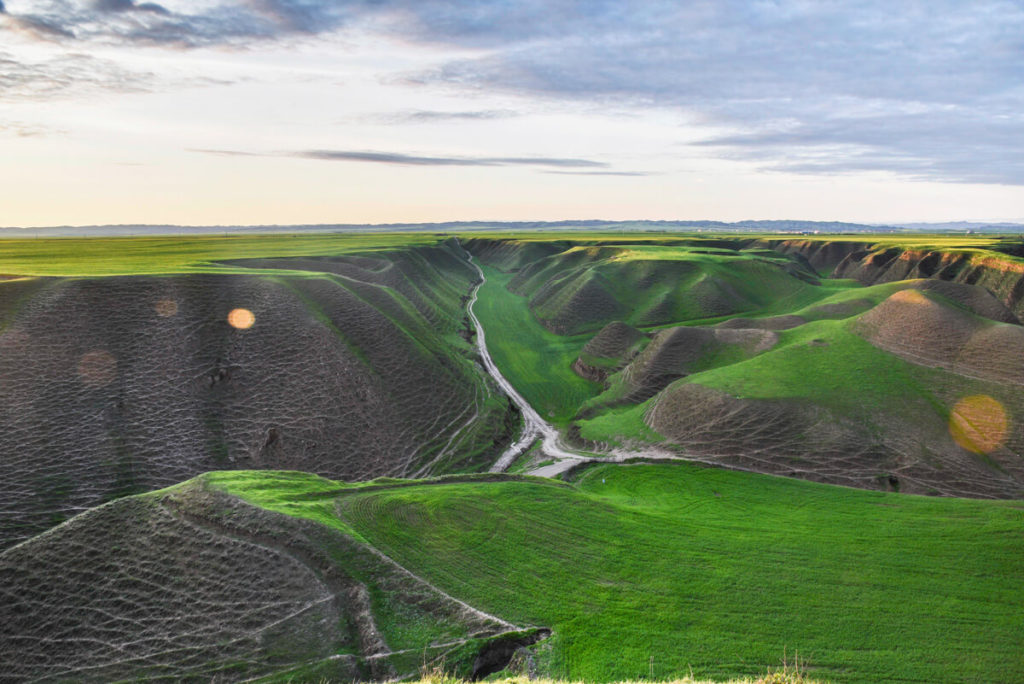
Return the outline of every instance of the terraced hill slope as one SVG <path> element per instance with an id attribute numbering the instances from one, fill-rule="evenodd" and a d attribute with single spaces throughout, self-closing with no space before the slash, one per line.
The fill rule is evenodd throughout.
<path id="1" fill-rule="evenodd" d="M 1017 680 L 1024 676 L 1020 659 L 1024 606 L 1016 581 L 1024 574 L 1020 502 L 985 502 L 869 492 L 683 464 L 592 467 L 574 484 L 492 474 L 421 482 L 386 480 L 351 486 L 300 473 L 238 472 L 212 473 L 171 489 L 112 502 L 0 554 L 0 652 L 20 654 L 5 667 L 7 677 L 106 681 L 122 678 L 270 678 L 281 681 L 400 676 L 442 662 L 466 676 L 501 669 L 516 650 L 542 674 L 594 681 L 685 675 L 720 678 L 759 674 L 796 649 L 815 678 L 837 682 Z"/>
<path id="2" fill-rule="evenodd" d="M 338 478 L 367 479 L 383 475 L 412 476 L 485 469 L 514 433 L 516 416 L 475 363 L 463 304 L 477 276 L 455 244 L 432 246 L 284 259 L 248 259 L 203 266 L 206 272 L 175 272 L 142 276 L 47 276 L 0 281 L 0 431 L 6 436 L 0 456 L 0 548 L 37 533 L 79 511 L 117 497 L 167 486 L 207 471 L 230 468 L 292 468 Z"/>

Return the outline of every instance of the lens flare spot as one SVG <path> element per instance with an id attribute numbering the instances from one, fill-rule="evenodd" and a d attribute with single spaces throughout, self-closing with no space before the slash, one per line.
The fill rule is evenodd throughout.
<path id="1" fill-rule="evenodd" d="M 1006 439 L 1009 421 L 1006 411 L 1000 402 L 988 395 L 976 395 L 963 398 L 954 406 L 950 418 L 949 430 L 954 440 L 963 448 L 977 454 L 987 454 L 1001 447 Z"/>
<path id="2" fill-rule="evenodd" d="M 251 328 L 255 322 L 255 316 L 250 310 L 243 308 L 236 308 L 229 313 L 227 319 L 228 323 L 234 328 L 243 330 Z"/>
<path id="3" fill-rule="evenodd" d="M 117 361 L 115 357 L 105 350 L 93 350 L 85 354 L 80 358 L 77 368 L 78 377 L 83 384 L 90 387 L 102 387 L 113 381 L 117 375 Z"/>
<path id="4" fill-rule="evenodd" d="M 176 301 L 172 299 L 160 299 L 154 306 L 156 312 L 159 316 L 167 318 L 168 317 L 172 317 L 176 315 L 178 311 L 178 305 Z"/>

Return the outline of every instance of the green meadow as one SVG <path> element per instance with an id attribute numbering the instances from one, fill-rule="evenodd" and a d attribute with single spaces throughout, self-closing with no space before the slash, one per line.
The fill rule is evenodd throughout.
<path id="1" fill-rule="evenodd" d="M 254 273 L 253 269 L 238 269 L 216 263 L 227 260 L 308 256 L 331 256 L 359 251 L 434 244 L 445 238 L 433 233 L 349 234 L 306 235 L 269 234 L 265 235 L 114 237 L 88 238 L 0 239 L 0 274 L 35 276 L 97 276 L 187 273 L 234 272 Z"/>
<path id="2" fill-rule="evenodd" d="M 244 472 L 208 474 L 209 484 L 264 508 L 313 520 L 358 537 L 453 596 L 520 624 L 551 627 L 555 636 L 536 650 L 544 673 L 560 679 L 594 681 L 695 676 L 717 679 L 757 675 L 797 651 L 812 677 L 837 682 L 1020 681 L 1024 676 L 1024 596 L 1018 589 L 1024 570 L 1021 502 L 939 499 L 865 491 L 684 464 L 591 467 L 572 485 L 533 478 L 439 480 L 347 486 L 300 474 Z"/>
<path id="3" fill-rule="evenodd" d="M 525 298 L 510 292 L 506 286 L 513 276 L 483 265 L 486 281 L 480 289 L 474 311 L 487 334 L 488 349 L 502 373 L 540 414 L 552 423 L 563 425 L 574 416 L 578 407 L 601 390 L 600 385 L 580 377 L 570 368 L 590 335 L 562 336 L 552 333 L 539 324 L 526 304 Z"/>

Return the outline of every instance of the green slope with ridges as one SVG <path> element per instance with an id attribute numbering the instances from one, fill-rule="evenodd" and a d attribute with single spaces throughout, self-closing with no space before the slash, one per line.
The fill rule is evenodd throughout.
<path id="1" fill-rule="evenodd" d="M 722 391 L 739 399 L 792 400 L 826 408 L 836 416 L 846 417 L 868 428 L 878 416 L 901 416 L 914 421 L 923 411 L 946 423 L 951 408 L 950 395 L 991 394 L 1008 407 L 1016 404 L 1017 389 L 1012 386 L 999 386 L 913 363 L 878 348 L 855 332 L 857 317 L 846 319 L 813 321 L 793 329 L 779 332 L 780 341 L 773 349 L 748 359 L 737 359 L 688 376 L 675 385 L 693 383 Z M 651 430 L 643 423 L 647 409 L 657 401 L 655 397 L 634 408 L 580 421 L 581 435 L 586 439 L 615 442 L 639 438 Z M 592 405 L 615 401 L 625 393 L 618 373 L 611 378 L 609 389 L 592 401 Z M 906 282 L 865 288 L 867 297 L 873 299 L 906 287 Z"/>

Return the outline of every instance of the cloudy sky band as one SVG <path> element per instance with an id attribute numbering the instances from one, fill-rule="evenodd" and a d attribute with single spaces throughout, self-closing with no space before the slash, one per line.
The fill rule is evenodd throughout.
<path id="1" fill-rule="evenodd" d="M 371 163 L 386 166 L 465 168 L 466 174 L 519 166 L 537 171 L 515 190 L 543 195 L 553 173 L 566 176 L 567 202 L 536 205 L 558 219 L 596 196 L 603 201 L 615 176 L 640 178 L 618 196 L 624 209 L 645 206 L 652 219 L 694 214 L 688 208 L 718 211 L 723 219 L 731 208 L 708 200 L 742 191 L 751 204 L 747 216 L 779 211 L 779 189 L 792 193 L 792 204 L 822 218 L 834 199 L 883 187 L 872 212 L 930 217 L 1018 216 L 1024 191 L 1024 3 L 1006 0 L 825 3 L 736 1 L 486 0 L 470 3 L 447 0 L 164 0 L 4 0 L 0 7 L 0 86 L 0 142 L 18 137 L 18 159 L 45 175 L 47 129 L 62 132 L 68 167 L 110 157 L 110 163 L 138 163 L 188 173 L 190 149 L 292 149 L 271 156 Z M 260 184 L 284 190 L 290 183 L 291 168 L 265 166 Z M 144 146 L 118 140 L 115 122 L 124 119 L 129 131 L 154 126 Z M 389 207 L 412 213 L 418 205 L 411 188 L 406 202 L 394 192 Z M 667 177 L 691 186 L 685 193 L 661 200 Z M 273 75 L 291 65 L 307 74 L 300 80 Z M 443 193 L 454 200 L 460 191 L 454 179 Z M 24 121 L 33 121 L 33 135 L 18 135 Z M 216 146 L 217 132 L 239 141 Z M 317 184 L 295 181 L 304 193 Z"/>

